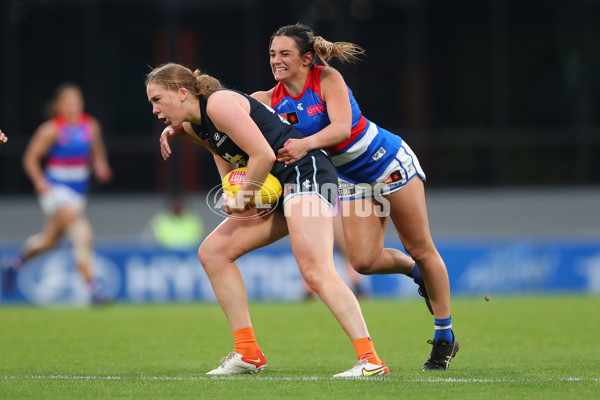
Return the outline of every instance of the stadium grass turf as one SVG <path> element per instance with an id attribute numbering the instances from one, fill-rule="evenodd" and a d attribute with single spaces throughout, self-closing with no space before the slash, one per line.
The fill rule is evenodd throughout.
<path id="1" fill-rule="evenodd" d="M 151 305 L 115 305 L 98 309 L 48 309 L 18 306 L 0 308 L 0 398 L 21 398 L 100 399 L 105 398 L 160 399 L 212 398 L 269 399 L 386 399 L 398 398 L 421 399 L 587 399 L 600 398 L 600 348 L 598 332 L 600 328 L 600 297 L 562 296 L 550 297 L 495 298 L 487 302 L 480 298 L 453 300 L 453 324 L 462 348 L 447 372 L 420 372 L 431 348 L 425 341 L 432 337 L 432 319 L 422 302 L 403 300 L 361 300 L 363 311 L 378 352 L 391 368 L 392 376 L 367 380 L 333 380 L 331 376 L 352 366 L 356 360 L 351 344 L 323 304 L 317 301 L 302 303 L 251 303 L 251 310 L 256 334 L 269 362 L 267 370 L 262 374 L 230 378 L 208 377 L 203 373 L 217 366 L 220 359 L 233 349 L 232 336 L 219 306 L 215 304 Z"/>

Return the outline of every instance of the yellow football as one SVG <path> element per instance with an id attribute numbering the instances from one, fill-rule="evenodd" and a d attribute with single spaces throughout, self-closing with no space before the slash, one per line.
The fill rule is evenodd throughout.
<path id="1" fill-rule="evenodd" d="M 273 175 L 269 173 L 260 190 L 250 204 L 256 205 L 257 204 L 275 204 L 282 194 L 282 186 L 279 180 Z M 223 191 L 228 195 L 234 198 L 245 179 L 247 167 L 242 167 L 230 171 L 224 178 L 222 182 Z"/>

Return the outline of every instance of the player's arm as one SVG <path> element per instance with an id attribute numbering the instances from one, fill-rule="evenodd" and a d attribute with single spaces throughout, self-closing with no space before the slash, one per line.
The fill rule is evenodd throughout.
<path id="1" fill-rule="evenodd" d="M 50 186 L 42 170 L 42 161 L 56 140 L 57 134 L 53 121 L 47 121 L 38 127 L 31 139 L 27 147 L 23 156 L 22 163 L 24 170 L 34 186 L 36 193 L 40 194 L 48 190 Z"/>
<path id="2" fill-rule="evenodd" d="M 92 143 L 91 147 L 92 157 L 92 167 L 95 175 L 98 180 L 103 183 L 108 182 L 112 177 L 112 171 L 108 162 L 108 158 L 106 148 L 102 136 L 102 132 L 100 124 L 96 119 L 92 118 L 91 127 L 92 125 Z"/>
<path id="3" fill-rule="evenodd" d="M 241 209 L 245 208 L 254 197 L 255 193 L 259 190 L 271 170 L 276 159 L 273 150 L 256 124 L 249 115 L 250 105 L 248 99 L 234 92 L 225 90 L 217 92 L 210 96 L 207 105 L 206 111 L 217 129 L 224 133 L 248 155 L 247 171 L 245 179 L 236 196 L 237 204 Z M 233 212 L 237 210 L 232 208 Z"/>
<path id="4" fill-rule="evenodd" d="M 312 135 L 302 139 L 289 139 L 278 152 L 277 156 L 277 160 L 289 164 L 294 162 L 301 158 L 310 150 L 325 148 L 338 144 L 349 138 L 351 133 L 352 119 L 352 112 L 348 93 L 348 89 L 342 76 L 337 70 L 330 68 L 324 68 L 321 73 L 321 95 L 327 107 L 327 113 L 330 120 L 330 124 L 320 131 Z"/>
<path id="5" fill-rule="evenodd" d="M 172 152 L 169 145 L 170 140 L 180 137 L 186 137 L 196 144 L 207 149 L 212 153 L 220 175 L 222 179 L 229 172 L 235 168 L 235 165 L 229 163 L 216 154 L 212 148 L 196 134 L 189 122 L 184 122 L 178 127 L 174 128 L 169 126 L 165 129 L 161 135 L 160 144 L 161 142 L 161 152 L 165 160 L 168 159 Z"/>
<path id="6" fill-rule="evenodd" d="M 231 171 L 236 168 L 237 168 L 237 164 L 232 164 L 228 162 L 221 157 L 215 154 L 214 155 L 214 160 L 218 170 L 221 180 L 223 180 L 226 175 Z"/>
<path id="7" fill-rule="evenodd" d="M 238 166 L 236 164 L 232 164 L 222 158 L 216 154 L 214 154 L 214 160 L 218 170 L 222 182 L 227 174 Z M 224 201 L 224 205 L 222 210 L 227 214 L 232 214 L 233 211 L 242 212 L 250 207 L 246 205 L 241 205 L 237 210 L 235 200 L 228 196 L 227 194 L 223 193 L 222 196 Z"/>
<path id="8" fill-rule="evenodd" d="M 270 107 L 272 106 L 271 101 L 272 97 L 273 89 L 271 89 L 267 91 L 258 91 L 251 94 L 251 98 L 252 97 L 256 100 L 257 100 Z"/>
<path id="9" fill-rule="evenodd" d="M 162 132 L 159 138 L 159 143 L 162 157 L 165 161 L 171 156 L 172 152 L 170 145 L 170 142 L 174 139 L 187 136 L 187 134 L 184 130 L 183 124 L 176 127 L 167 126 Z"/>
<path id="10" fill-rule="evenodd" d="M 165 161 L 171 156 L 172 152 L 170 145 L 170 143 L 173 139 L 186 137 L 196 144 L 206 148 L 212 152 L 212 149 L 202 140 L 197 135 L 189 122 L 185 122 L 176 127 L 169 126 L 164 129 L 160 136 L 159 141 L 162 156 Z"/>
<path id="11" fill-rule="evenodd" d="M 190 122 L 184 122 L 182 125 L 185 135 L 182 137 L 186 137 L 193 142 L 198 145 L 207 149 L 213 153 L 214 155 L 214 151 L 209 144 L 208 144 L 197 135 L 192 126 Z"/>
<path id="12" fill-rule="evenodd" d="M 323 68 L 321 75 L 321 95 L 326 105 L 326 109 L 330 122 L 330 124 L 318 133 L 308 138 L 312 140 L 313 148 L 323 148 L 332 146 L 340 143 L 350 138 L 352 125 L 352 112 L 349 95 L 349 90 L 342 76 L 337 70 L 330 68 Z"/>

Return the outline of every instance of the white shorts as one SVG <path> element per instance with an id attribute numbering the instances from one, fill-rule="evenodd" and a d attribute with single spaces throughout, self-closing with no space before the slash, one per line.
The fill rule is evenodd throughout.
<path id="1" fill-rule="evenodd" d="M 83 211 L 86 203 L 86 198 L 69 187 L 62 185 L 53 185 L 49 190 L 40 195 L 38 199 L 42 210 L 47 217 L 49 217 L 56 213 L 60 209 L 70 207 L 77 208 L 78 211 Z"/>
<path id="2" fill-rule="evenodd" d="M 367 198 L 372 198 L 376 196 L 387 195 L 399 190 L 409 181 L 413 178 L 418 175 L 425 181 L 426 179 L 425 174 L 415 154 L 404 140 L 394 159 L 387 167 L 384 174 L 378 178 L 375 182 L 361 183 L 354 183 L 342 178 L 338 178 L 338 187 L 339 197 L 341 201 L 356 200 Z"/>

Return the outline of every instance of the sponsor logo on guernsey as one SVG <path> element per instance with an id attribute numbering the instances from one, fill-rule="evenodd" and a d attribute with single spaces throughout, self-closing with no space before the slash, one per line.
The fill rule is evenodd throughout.
<path id="1" fill-rule="evenodd" d="M 298 110 L 302 111 L 304 110 L 302 106 L 302 103 L 298 103 L 297 108 Z"/>
<path id="2" fill-rule="evenodd" d="M 303 186 L 307 189 L 309 189 L 311 186 L 311 182 L 307 179 L 303 182 Z"/>
<path id="3" fill-rule="evenodd" d="M 373 161 L 377 161 L 383 157 L 386 153 L 387 152 L 384 147 L 380 147 L 372 156 Z"/>
<path id="4" fill-rule="evenodd" d="M 217 147 L 220 147 L 223 143 L 228 137 L 227 135 L 223 135 L 223 137 L 221 137 L 221 138 L 216 144 Z M 215 137 L 217 137 L 217 134 L 215 134 Z"/>
<path id="5" fill-rule="evenodd" d="M 289 123 L 283 116 L 276 113 L 274 109 L 267 105 L 259 102 L 263 106 L 269 110 L 270 112 L 278 116 L 281 121 L 287 124 L 289 124 Z M 285 102 L 275 107 L 278 109 L 279 109 L 288 101 L 286 100 Z"/>
<path id="6" fill-rule="evenodd" d="M 279 110 L 280 109 L 285 106 L 288 102 L 290 100 L 286 99 L 285 100 L 276 106 L 275 108 Z"/>
<path id="7" fill-rule="evenodd" d="M 309 116 L 311 116 L 319 113 L 325 111 L 325 107 L 321 104 L 317 104 L 307 108 L 307 112 Z"/>
<path id="8" fill-rule="evenodd" d="M 225 153 L 222 157 L 230 163 L 235 164 L 246 165 L 246 161 L 243 156 L 238 154 L 234 156 L 230 155 L 229 153 Z"/>
<path id="9" fill-rule="evenodd" d="M 292 125 L 295 125 L 299 123 L 299 119 L 297 113 L 298 112 L 292 111 L 294 112 L 284 113 L 279 116 L 284 117 L 287 122 Z"/>

